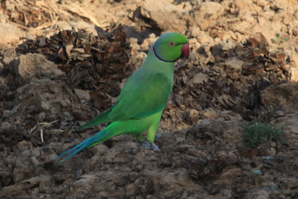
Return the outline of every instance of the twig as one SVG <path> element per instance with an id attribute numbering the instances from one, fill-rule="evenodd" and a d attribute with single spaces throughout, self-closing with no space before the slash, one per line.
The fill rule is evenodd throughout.
<path id="1" fill-rule="evenodd" d="M 43 133 L 43 129 L 41 127 L 40 132 L 40 134 L 41 142 L 44 143 Z"/>
<path id="2" fill-rule="evenodd" d="M 35 129 L 39 128 L 40 130 L 40 138 L 42 143 L 44 143 L 44 136 L 43 129 L 50 126 L 50 125 L 59 121 L 60 120 L 54 120 L 56 121 L 49 122 L 37 123 L 33 128 L 29 130 L 29 134 L 31 134 Z"/>

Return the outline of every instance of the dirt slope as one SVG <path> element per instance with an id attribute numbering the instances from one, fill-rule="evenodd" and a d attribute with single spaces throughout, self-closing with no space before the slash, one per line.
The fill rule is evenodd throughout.
<path id="1" fill-rule="evenodd" d="M 110 1 L 26 1 L 1 1 L 0 44 L 0 198 L 6 199 L 27 198 L 170 198 L 235 199 L 298 198 L 298 47 L 298 4 L 296 0 L 256 1 L 227 0 L 221 1 Z M 177 62 L 173 92 L 164 112 L 156 141 L 162 151 L 147 150 L 131 136 L 120 136 L 82 152 L 66 162 L 62 163 L 51 159 L 102 129 L 104 125 L 92 129 L 79 131 L 78 127 L 115 103 L 126 80 L 143 62 L 149 49 L 161 34 L 174 31 L 187 35 L 191 49 L 190 59 Z M 241 142 L 244 127 L 254 121 L 260 121 L 277 127 L 283 131 L 284 142 L 270 140 L 255 148 L 249 148 Z"/>

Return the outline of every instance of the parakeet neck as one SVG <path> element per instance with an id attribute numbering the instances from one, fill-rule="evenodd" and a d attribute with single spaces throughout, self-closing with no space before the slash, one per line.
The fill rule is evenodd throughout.
<path id="1" fill-rule="evenodd" d="M 165 74 L 172 79 L 173 79 L 174 72 L 174 68 L 175 64 L 174 62 L 166 62 L 158 58 L 153 51 L 153 49 L 150 49 L 148 56 L 144 64 L 144 65 L 149 67 L 154 70 L 160 72 L 158 73 L 163 73 Z M 149 63 L 146 63 L 147 62 Z"/>
<path id="2" fill-rule="evenodd" d="M 154 52 L 154 54 L 160 60 L 164 62 L 171 62 L 174 63 L 176 60 L 173 61 L 169 61 L 164 59 L 162 57 L 158 55 L 158 53 L 156 51 L 154 45 L 152 46 L 152 50 Z M 177 60 L 178 60 L 178 59 Z"/>

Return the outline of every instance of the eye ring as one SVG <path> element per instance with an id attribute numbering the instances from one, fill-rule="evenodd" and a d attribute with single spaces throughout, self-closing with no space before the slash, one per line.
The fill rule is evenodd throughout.
<path id="1" fill-rule="evenodd" d="M 169 46 L 174 47 L 176 45 L 175 42 L 171 41 L 169 42 Z"/>

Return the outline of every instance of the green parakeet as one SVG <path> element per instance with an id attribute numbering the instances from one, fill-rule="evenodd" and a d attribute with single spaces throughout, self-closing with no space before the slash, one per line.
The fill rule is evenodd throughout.
<path id="1" fill-rule="evenodd" d="M 147 139 L 155 149 L 159 149 L 154 143 L 155 135 L 158 128 L 163 110 L 167 102 L 173 87 L 174 69 L 175 61 L 184 56 L 188 58 L 190 51 L 187 38 L 181 34 L 175 33 L 168 33 L 163 35 L 155 42 L 142 66 L 129 78 L 119 96 L 116 104 L 104 112 L 88 123 L 80 127 L 82 129 L 87 128 L 104 123 L 112 123 L 103 130 L 69 150 L 56 157 L 58 158 L 67 155 L 62 161 L 67 160 L 84 149 L 94 146 L 107 140 L 115 136 L 123 134 L 135 134 L 138 141 L 144 141 L 143 132 L 147 131 Z"/>

